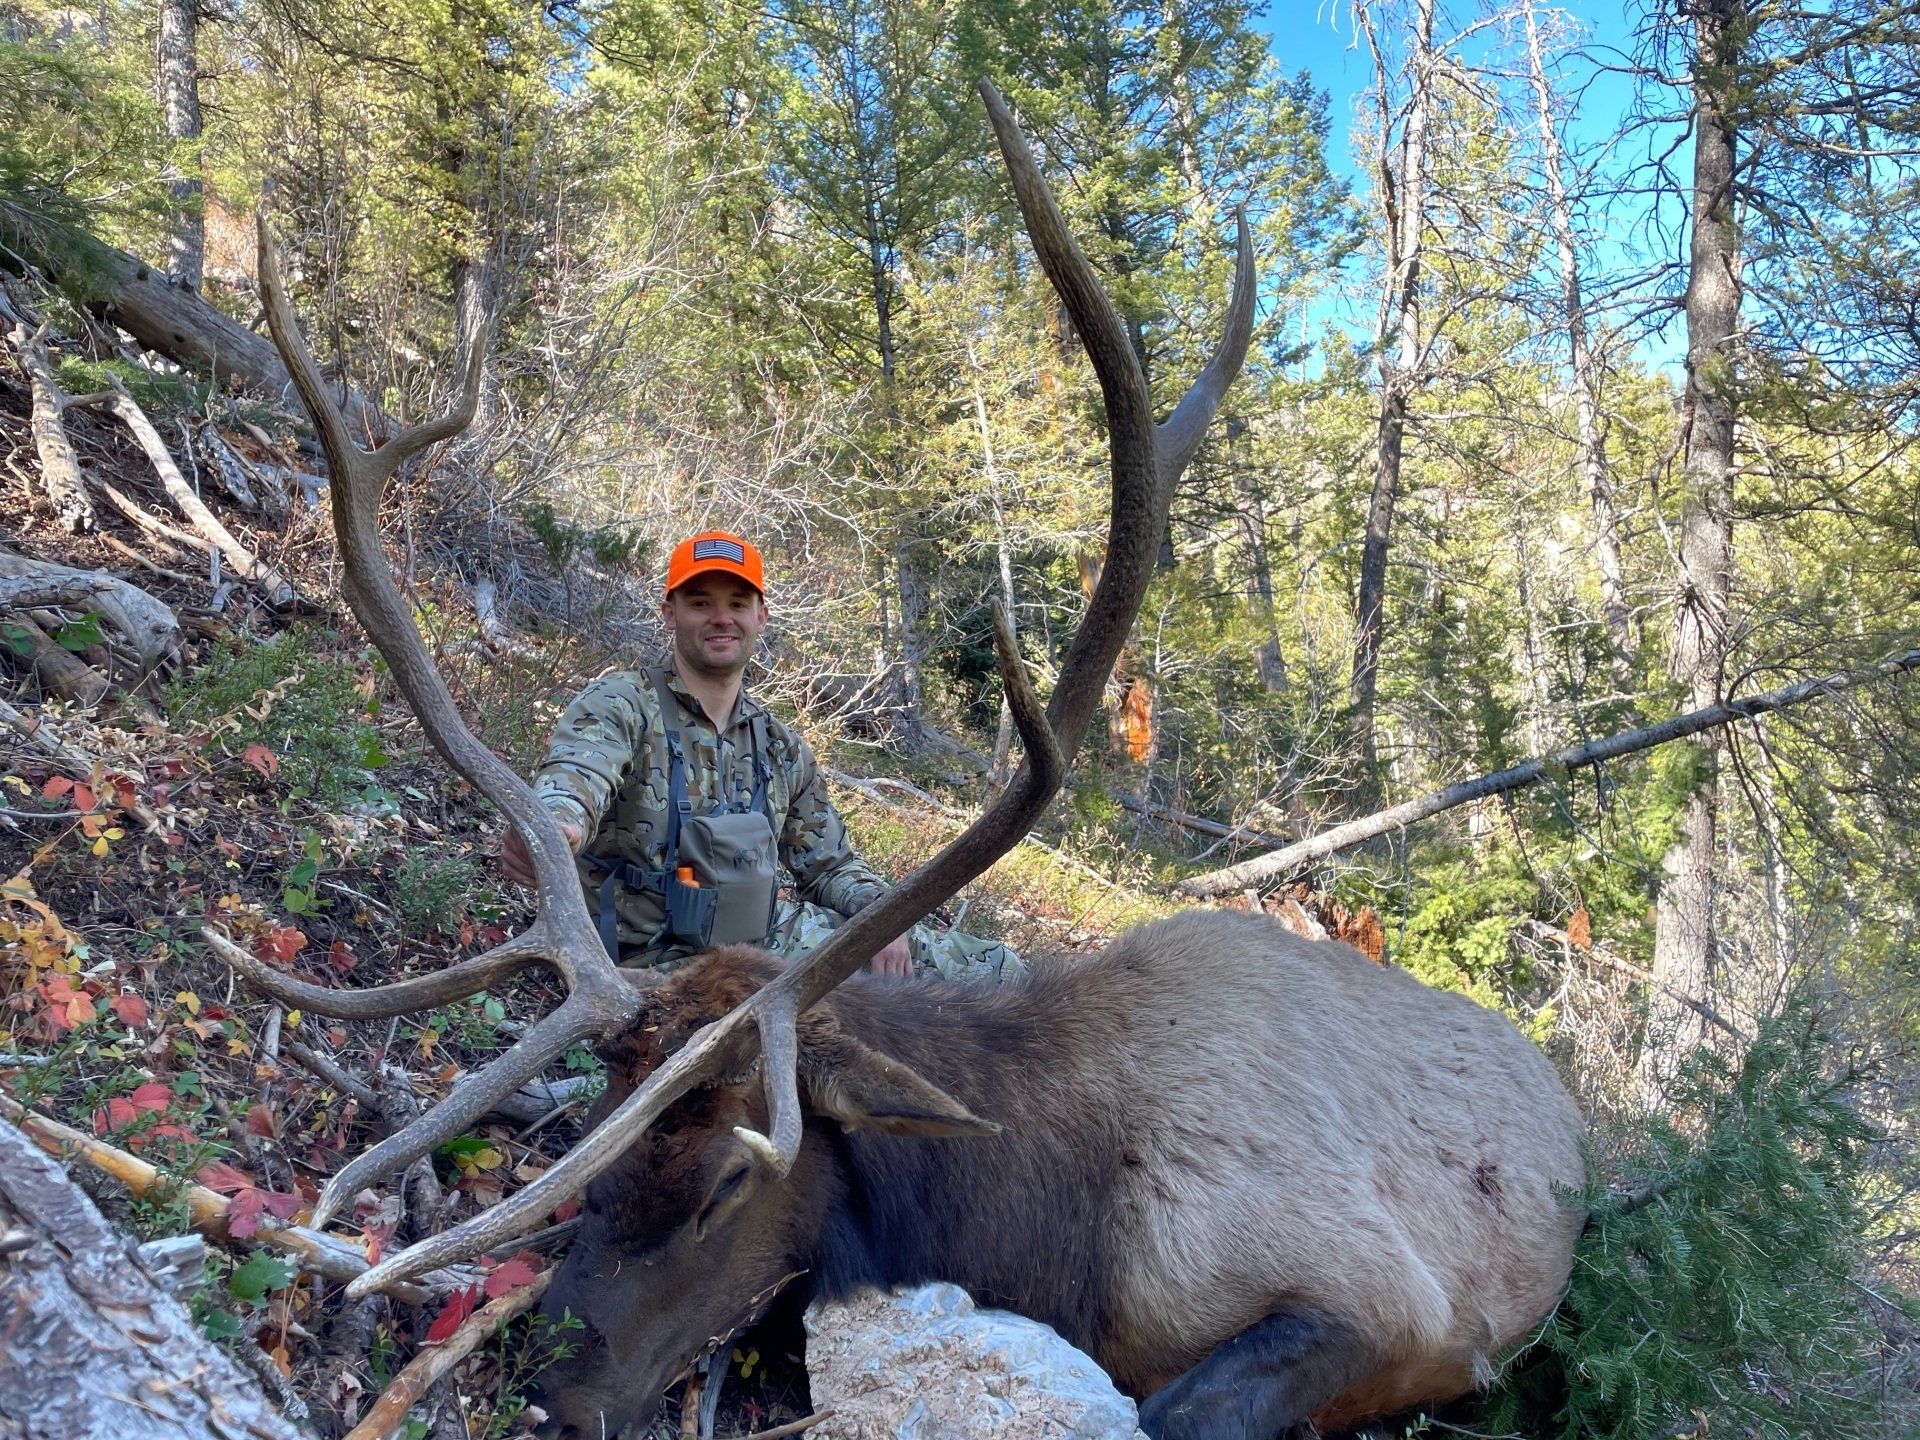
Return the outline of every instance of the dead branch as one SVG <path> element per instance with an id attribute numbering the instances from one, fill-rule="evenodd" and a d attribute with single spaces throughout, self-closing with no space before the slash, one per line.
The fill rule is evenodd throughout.
<path id="1" fill-rule="evenodd" d="M 419 1353 L 393 1380 L 345 1440 L 391 1440 L 400 1430 L 411 1408 L 441 1379 L 508 1320 L 532 1306 L 544 1292 L 554 1273 L 550 1270 L 478 1309 L 445 1343 Z"/>
<path id="2" fill-rule="evenodd" d="M 45 692 L 87 707 L 96 706 L 106 699 L 113 687 L 107 677 L 58 644 L 28 615 L 15 615 L 7 623 L 18 660 L 25 665 Z"/>
<path id="3" fill-rule="evenodd" d="M 0 1094 L 0 1115 L 16 1122 L 40 1147 L 57 1156 L 75 1156 L 120 1182 L 138 1197 L 173 1182 L 148 1162 L 61 1123 L 28 1110 Z M 295 1257 L 302 1266 L 329 1279 L 347 1283 L 371 1269 L 363 1251 L 355 1241 L 263 1217 L 253 1240 Z M 216 1239 L 227 1239 L 228 1199 L 200 1185 L 186 1185 L 181 1192 L 194 1228 Z M 379 1287 L 406 1303 L 419 1305 L 471 1283 L 472 1276 L 448 1270 L 417 1278 L 415 1282 Z"/>
<path id="4" fill-rule="evenodd" d="M 1219 839 L 1236 840 L 1254 844 L 1281 846 L 1287 843 L 1283 838 L 1242 825 L 1230 825 L 1127 795 L 1116 797 L 1121 806 L 1131 811 L 1179 828 Z"/>
<path id="5" fill-rule="evenodd" d="M 226 443 L 211 420 L 202 420 L 198 430 L 199 446 L 211 472 L 217 477 L 222 488 L 242 509 L 253 510 L 261 508 L 260 502 L 253 492 L 246 468 Z"/>
<path id="6" fill-rule="evenodd" d="M 41 463 L 42 483 L 57 519 L 66 530 L 75 534 L 94 527 L 95 516 L 77 457 L 61 418 L 70 399 L 56 382 L 45 346 L 46 324 L 29 334 L 25 323 L 17 324 L 9 337 L 29 381 L 32 395 L 31 431 Z"/>
<path id="7" fill-rule="evenodd" d="M 1174 887 L 1177 893 L 1197 898 L 1210 898 L 1289 878 L 1315 861 L 1462 804 L 1520 789 L 1543 779 L 1798 704 L 1920 668 L 1920 646 L 1893 655 L 1873 665 L 1798 682 L 1763 694 L 1717 703 L 1662 721 L 1531 759 L 1501 772 L 1457 783 L 1234 866 L 1191 877 Z"/>
<path id="8" fill-rule="evenodd" d="M 297 602 L 300 597 L 291 580 L 244 546 L 211 511 L 187 483 L 164 442 L 140 406 L 116 379 L 115 392 L 105 406 L 128 427 L 147 455 L 174 505 L 219 553 L 234 572 L 260 589 L 272 607 L 283 608 Z"/>

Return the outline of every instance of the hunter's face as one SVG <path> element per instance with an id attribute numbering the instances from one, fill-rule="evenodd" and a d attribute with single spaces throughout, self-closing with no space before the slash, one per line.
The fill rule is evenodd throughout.
<path id="1" fill-rule="evenodd" d="M 662 618 L 671 633 L 676 657 L 689 672 L 715 678 L 742 672 L 753 654 L 754 646 L 768 619 L 768 610 L 759 592 L 742 580 L 726 574 L 712 573 L 695 577 L 671 592 L 662 604 Z"/>

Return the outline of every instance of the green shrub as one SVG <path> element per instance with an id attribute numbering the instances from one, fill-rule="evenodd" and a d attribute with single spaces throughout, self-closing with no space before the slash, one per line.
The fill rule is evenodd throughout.
<path id="1" fill-rule="evenodd" d="M 467 910 L 479 877 L 474 862 L 464 854 L 429 849 L 409 852 L 391 878 L 390 899 L 411 934 L 449 930 L 456 919 Z"/>
<path id="2" fill-rule="evenodd" d="M 186 728 L 204 726 L 215 730 L 215 741 L 228 755 L 245 756 L 252 746 L 263 746 L 272 759 L 254 754 L 256 767 L 282 778 L 294 796 L 309 796 L 330 808 L 339 808 L 369 788 L 373 771 L 388 762 L 372 726 L 366 722 L 366 708 L 352 661 L 322 649 L 323 635 L 311 627 L 296 626 L 264 644 L 233 642 L 222 647 L 203 667 L 170 683 L 163 699 L 176 725 Z"/>
<path id="3" fill-rule="evenodd" d="M 1862 1174 L 1870 1128 L 1850 1107 L 1846 1081 L 1829 1074 L 1823 1037 L 1802 1012 L 1766 1024 L 1738 1064 L 1706 1052 L 1688 1062 L 1670 1113 L 1643 1117 L 1633 1133 L 1618 1136 L 1612 1189 L 1600 1178 L 1588 1199 L 1593 1219 L 1577 1250 L 1569 1291 L 1536 1345 L 1516 1359 L 1467 1424 L 1489 1434 L 1617 1440 L 1686 1434 L 1790 1440 L 1878 1435 L 1879 1404 L 1864 1376 L 1876 1335 L 1858 1303 Z"/>

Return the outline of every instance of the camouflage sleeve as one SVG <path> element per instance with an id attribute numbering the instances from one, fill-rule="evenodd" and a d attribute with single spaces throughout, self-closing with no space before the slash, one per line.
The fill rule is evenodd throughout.
<path id="1" fill-rule="evenodd" d="M 538 797 L 563 820 L 582 825 L 587 842 L 592 840 L 648 729 L 651 707 L 640 678 L 629 672 L 613 672 L 593 682 L 565 709 L 534 780 Z"/>
<path id="2" fill-rule="evenodd" d="M 831 802 L 810 750 L 802 742 L 794 759 L 796 769 L 786 821 L 781 834 L 781 858 L 794 877 L 800 898 L 850 917 L 887 891 L 887 883 L 853 851 L 842 821 Z"/>

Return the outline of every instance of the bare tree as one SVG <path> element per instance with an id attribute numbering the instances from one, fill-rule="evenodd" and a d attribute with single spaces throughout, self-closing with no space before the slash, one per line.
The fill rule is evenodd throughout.
<path id="1" fill-rule="evenodd" d="M 1393 79 L 1377 32 L 1374 6 L 1357 5 L 1355 13 L 1375 58 L 1380 115 L 1378 188 L 1385 253 L 1385 283 L 1375 335 L 1382 384 L 1373 483 L 1367 510 L 1356 609 L 1350 689 L 1351 735 L 1362 764 L 1362 794 L 1371 794 L 1376 756 L 1375 705 L 1383 628 L 1387 568 L 1411 399 L 1422 365 L 1421 264 L 1426 219 L 1429 135 L 1433 118 L 1437 58 L 1434 41 L 1435 0 L 1417 0 L 1411 52 L 1406 65 L 1408 89 L 1403 115 L 1396 118 L 1392 106 Z M 1397 164 L 1389 157 L 1397 133 Z"/>
<path id="2" fill-rule="evenodd" d="M 1598 362 L 1589 339 L 1588 318 L 1561 145 L 1537 12 L 1532 0 L 1526 0 L 1524 15 L 1530 78 L 1541 145 L 1541 163 L 1560 274 L 1560 285 L 1576 405 L 1578 461 L 1587 483 L 1595 531 L 1595 552 L 1601 579 L 1602 615 L 1612 651 L 1612 671 L 1616 688 L 1625 691 L 1631 683 L 1632 642 L 1613 482 L 1605 459 Z"/>

